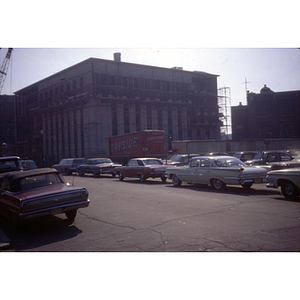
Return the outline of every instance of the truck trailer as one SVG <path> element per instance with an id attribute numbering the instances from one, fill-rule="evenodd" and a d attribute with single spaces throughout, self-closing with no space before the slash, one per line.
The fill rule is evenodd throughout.
<path id="1" fill-rule="evenodd" d="M 166 157 L 165 142 L 165 134 L 163 130 L 145 130 L 137 132 L 131 133 L 110 137 L 106 139 L 107 151 L 107 157 L 111 158 L 115 162 L 124 164 L 128 162 L 129 159 L 139 157 L 154 157 L 162 159 Z"/>

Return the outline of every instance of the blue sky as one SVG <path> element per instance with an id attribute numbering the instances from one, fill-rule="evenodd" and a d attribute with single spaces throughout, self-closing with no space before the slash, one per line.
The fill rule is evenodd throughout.
<path id="1" fill-rule="evenodd" d="M 90 57 L 94 57 L 112 60 L 114 52 L 121 52 L 121 60 L 125 62 L 150 65 L 169 68 L 176 66 L 188 71 L 203 71 L 218 75 L 218 88 L 229 87 L 231 94 L 231 105 L 246 104 L 246 95 L 245 78 L 247 82 L 247 89 L 252 92 L 258 93 L 265 84 L 275 92 L 293 90 L 300 90 L 300 50 L 296 48 L 117 48 L 17 48 L 13 50 L 9 68 L 2 94 L 11 94 L 24 87 L 42 79 Z M 1 63 L 8 49 L 3 47 L 0 51 Z"/>

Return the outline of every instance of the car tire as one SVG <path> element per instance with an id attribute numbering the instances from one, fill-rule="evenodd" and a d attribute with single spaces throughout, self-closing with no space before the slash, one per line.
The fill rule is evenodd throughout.
<path id="1" fill-rule="evenodd" d="M 147 180 L 146 179 L 144 175 L 142 173 L 139 178 L 140 182 L 143 183 Z"/>
<path id="2" fill-rule="evenodd" d="M 225 188 L 226 184 L 222 181 L 220 179 L 214 178 L 212 180 L 212 185 L 215 190 L 221 190 Z"/>
<path id="3" fill-rule="evenodd" d="M 84 176 L 85 173 L 80 170 L 79 171 L 79 176 Z"/>
<path id="4" fill-rule="evenodd" d="M 285 182 L 281 187 L 281 191 L 285 198 L 288 199 L 295 199 L 299 197 L 299 192 L 300 192 L 298 188 L 291 182 Z"/>
<path id="5" fill-rule="evenodd" d="M 115 178 L 116 177 L 116 173 L 114 172 L 110 174 L 113 176 L 111 177 Z"/>
<path id="6" fill-rule="evenodd" d="M 119 180 L 122 181 L 123 181 L 124 177 L 122 173 L 120 172 L 118 176 Z"/>
<path id="7" fill-rule="evenodd" d="M 96 171 L 93 171 L 93 177 L 96 178 L 100 177 L 100 173 Z"/>
<path id="8" fill-rule="evenodd" d="M 181 186 L 182 182 L 178 177 L 177 175 L 173 175 L 172 178 L 172 182 L 174 186 Z"/>
<path id="9" fill-rule="evenodd" d="M 250 189 L 253 184 L 254 183 L 250 183 L 249 182 L 242 184 L 242 187 L 245 189 Z"/>
<path id="10" fill-rule="evenodd" d="M 161 175 L 161 180 L 164 184 L 165 183 L 167 179 L 164 175 L 162 177 Z"/>
<path id="11" fill-rule="evenodd" d="M 77 210 L 76 209 L 74 210 L 66 211 L 65 214 L 68 220 L 70 221 L 74 221 L 77 214 Z"/>

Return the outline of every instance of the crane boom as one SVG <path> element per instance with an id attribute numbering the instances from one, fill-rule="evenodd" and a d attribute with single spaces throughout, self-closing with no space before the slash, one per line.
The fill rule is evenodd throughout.
<path id="1" fill-rule="evenodd" d="M 0 95 L 2 90 L 4 84 L 7 73 L 7 71 L 9 64 L 10 58 L 13 48 L 9 48 L 7 52 L 6 56 L 2 64 L 0 71 Z"/>

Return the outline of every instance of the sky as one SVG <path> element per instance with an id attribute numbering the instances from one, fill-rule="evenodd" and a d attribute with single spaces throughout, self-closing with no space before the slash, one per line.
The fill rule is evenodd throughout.
<path id="1" fill-rule="evenodd" d="M 218 88 L 230 87 L 230 101 L 232 106 L 236 106 L 241 102 L 246 105 L 246 89 L 257 94 L 265 84 L 275 92 L 295 90 L 300 90 L 300 50 L 296 48 L 117 48 L 21 48 L 17 48 L 13 50 L 8 71 L 3 89 L 1 94 L 11 94 L 27 86 L 91 57 L 113 60 L 113 53 L 121 51 L 121 61 L 126 62 L 169 68 L 180 67 L 187 71 L 202 71 L 218 75 Z M 0 53 L 0 61 L 3 61 L 8 48 L 1 48 Z"/>

